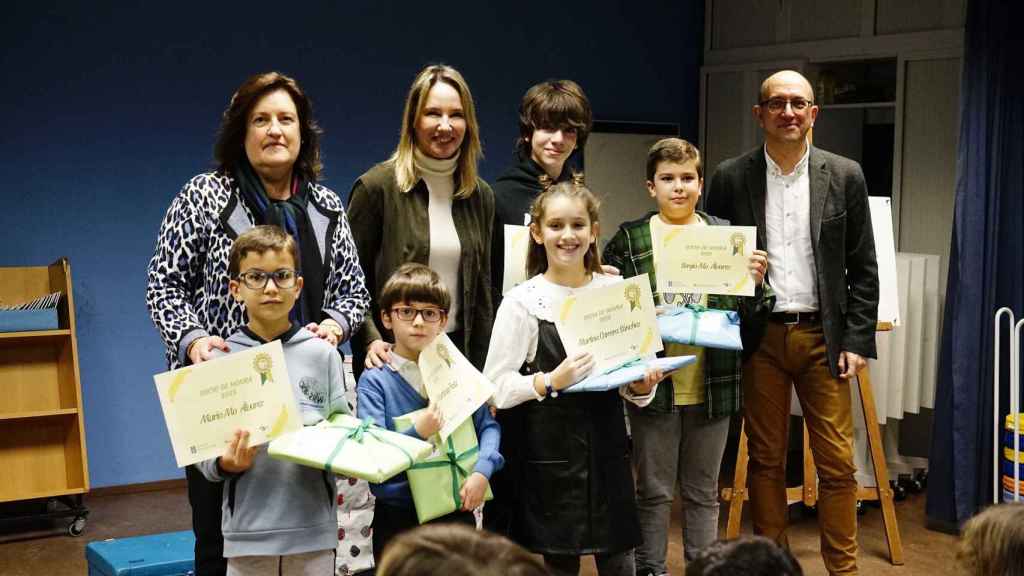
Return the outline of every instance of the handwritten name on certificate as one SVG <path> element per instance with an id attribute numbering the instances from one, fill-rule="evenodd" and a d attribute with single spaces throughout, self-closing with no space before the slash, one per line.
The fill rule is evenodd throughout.
<path id="1" fill-rule="evenodd" d="M 504 258 L 502 295 L 506 294 L 510 289 L 527 280 L 526 257 L 530 241 L 529 226 L 506 225 L 503 226 L 504 240 Z"/>
<path id="2" fill-rule="evenodd" d="M 745 296 L 753 296 L 756 288 L 748 270 L 749 258 L 756 246 L 756 227 L 738 226 L 688 226 L 676 226 L 652 227 L 652 238 L 658 291 L 672 293 L 722 294 Z"/>
<path id="3" fill-rule="evenodd" d="M 434 341 L 421 351 L 418 363 L 428 398 L 437 405 L 442 415 L 443 423 L 439 433 L 444 441 L 483 404 L 494 394 L 494 387 L 459 351 L 445 333 L 439 335 Z"/>
<path id="4" fill-rule="evenodd" d="M 631 361 L 652 355 L 664 349 L 657 325 L 655 307 L 647 273 L 609 286 L 582 291 L 566 298 L 556 307 L 557 313 L 555 324 L 566 352 L 569 357 L 582 350 L 594 355 L 595 367 L 592 374 L 599 374 L 621 366 Z"/>
<path id="5" fill-rule="evenodd" d="M 155 375 L 154 379 L 177 463 L 181 467 L 221 455 L 237 429 L 241 428 L 250 431 L 250 445 L 262 444 L 284 433 L 300 429 L 302 422 L 288 374 L 280 341 L 274 341 L 261 346 L 176 370 Z"/>

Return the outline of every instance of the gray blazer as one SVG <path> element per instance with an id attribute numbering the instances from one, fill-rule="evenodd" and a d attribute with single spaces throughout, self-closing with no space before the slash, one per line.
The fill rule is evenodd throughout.
<path id="1" fill-rule="evenodd" d="M 871 219 L 865 180 L 858 162 L 811 146 L 809 160 L 811 237 L 817 275 L 816 284 L 823 328 L 832 374 L 838 376 L 838 358 L 841 351 L 849 351 L 867 357 L 876 358 L 875 336 L 879 295 L 879 285 Z M 735 225 L 757 226 L 757 246 L 762 249 L 767 246 L 765 217 L 766 195 L 766 164 L 763 145 L 744 155 L 724 161 L 715 169 L 705 200 L 707 212 L 729 220 Z"/>

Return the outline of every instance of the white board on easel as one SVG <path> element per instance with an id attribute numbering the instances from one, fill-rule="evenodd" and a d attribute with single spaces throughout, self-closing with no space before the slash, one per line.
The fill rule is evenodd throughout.
<path id="1" fill-rule="evenodd" d="M 879 281 L 878 323 L 889 323 L 895 326 L 901 325 L 897 277 L 896 254 L 892 220 L 891 199 L 887 197 L 869 197 L 869 202 L 874 238 Z"/>

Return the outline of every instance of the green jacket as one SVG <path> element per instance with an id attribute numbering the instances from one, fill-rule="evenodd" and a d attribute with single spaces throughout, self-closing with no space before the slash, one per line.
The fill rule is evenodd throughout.
<path id="1" fill-rule="evenodd" d="M 361 330 L 356 331 L 352 338 L 353 366 L 356 376 L 361 372 L 367 344 L 385 335 L 384 340 L 394 341 L 382 324 L 378 302 L 380 292 L 385 282 L 398 267 L 407 262 L 428 264 L 430 231 L 428 216 L 428 191 L 422 179 L 408 193 L 398 190 L 393 163 L 385 162 L 375 166 L 357 179 L 352 188 L 347 212 L 353 237 L 371 296 L 371 305 Z M 491 240 L 495 201 L 492 188 L 479 178 L 477 189 L 467 198 L 452 200 L 452 215 L 461 246 L 459 286 L 448 286 L 450 291 L 461 296 L 459 320 L 464 332 L 464 342 L 456 343 L 474 366 L 481 370 L 486 357 L 493 320 L 493 309 L 490 284 Z"/>
<path id="2" fill-rule="evenodd" d="M 706 396 L 704 405 L 709 419 L 730 415 L 739 411 L 742 406 L 742 364 L 745 352 L 707 348 L 704 357 L 705 390 Z M 602 257 L 602 263 L 617 267 L 625 278 L 647 273 L 656 302 L 660 304 L 660 297 L 656 289 L 656 279 L 649 221 L 658 212 L 651 212 L 642 218 L 624 223 L 606 245 Z M 736 310 L 740 313 L 741 325 L 756 315 L 768 315 L 774 304 L 774 296 L 766 285 L 757 289 L 754 297 L 740 297 L 724 295 L 708 295 L 708 308 Z M 654 399 L 645 409 L 657 412 L 668 412 L 675 411 L 672 386 L 663 385 L 658 388 Z M 699 215 L 711 226 L 728 225 L 728 221 L 698 211 Z"/>

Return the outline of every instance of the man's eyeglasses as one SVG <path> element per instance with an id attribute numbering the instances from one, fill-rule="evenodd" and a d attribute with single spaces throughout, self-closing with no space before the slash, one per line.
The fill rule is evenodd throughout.
<path id="1" fill-rule="evenodd" d="M 813 105 L 813 101 L 808 100 L 801 98 L 797 98 L 790 100 L 779 98 L 773 98 L 759 102 L 759 106 L 766 108 L 770 113 L 775 114 L 781 113 L 785 108 L 787 104 L 791 107 L 794 112 L 801 112 Z"/>
<path id="2" fill-rule="evenodd" d="M 239 274 L 238 278 L 250 289 L 255 290 L 262 290 L 266 287 L 268 280 L 272 278 L 275 284 L 278 289 L 289 289 L 295 287 L 297 275 L 296 271 L 292 269 L 280 269 L 273 272 L 267 272 L 260 270 L 249 270 L 243 273 Z"/>
<path id="3" fill-rule="evenodd" d="M 420 315 L 425 323 L 435 323 L 439 322 L 447 311 L 439 308 L 424 308 L 420 309 L 411 307 L 393 307 L 391 310 L 400 320 L 409 322 L 413 321 L 417 315 Z"/>

